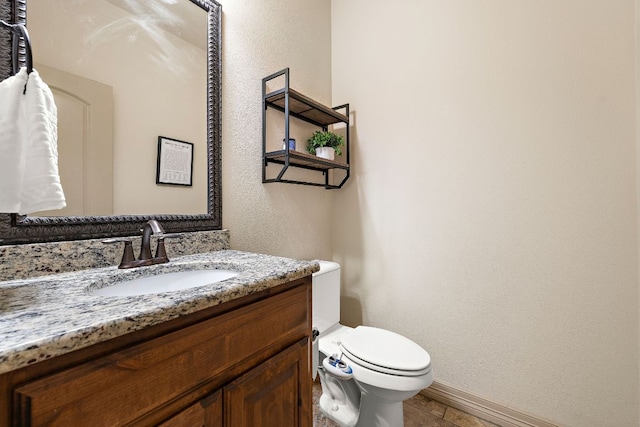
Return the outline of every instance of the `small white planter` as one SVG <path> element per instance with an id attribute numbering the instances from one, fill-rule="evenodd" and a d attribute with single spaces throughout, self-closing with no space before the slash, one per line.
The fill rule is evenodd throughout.
<path id="1" fill-rule="evenodd" d="M 334 160 L 335 155 L 335 151 L 333 147 L 319 147 L 321 148 L 316 148 L 315 153 L 316 151 L 316 156 L 329 160 Z"/>

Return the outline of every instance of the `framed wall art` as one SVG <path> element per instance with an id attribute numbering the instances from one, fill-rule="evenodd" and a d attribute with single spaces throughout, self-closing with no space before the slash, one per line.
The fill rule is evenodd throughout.
<path id="1" fill-rule="evenodd" d="M 156 184 L 192 186 L 193 160 L 193 144 L 188 142 L 178 140 L 162 136 L 158 136 L 158 152 L 157 165 Z"/>

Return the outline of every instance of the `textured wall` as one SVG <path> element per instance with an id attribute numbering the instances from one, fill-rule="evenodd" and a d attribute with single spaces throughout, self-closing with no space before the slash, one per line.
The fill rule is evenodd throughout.
<path id="1" fill-rule="evenodd" d="M 567 426 L 638 426 L 638 307 L 634 49 L 634 1 L 583 0 L 523 2 L 504 0 L 481 2 L 469 0 L 388 3 L 378 1 L 332 1 L 332 30 L 333 102 L 350 102 L 355 113 L 354 178 L 334 197 L 334 259 L 344 265 L 343 318 L 348 324 L 361 322 L 398 331 L 421 343 L 432 355 L 436 380 L 507 406 Z"/>
<path id="2" fill-rule="evenodd" d="M 329 104 L 331 100 L 331 50 L 330 0 L 303 2 L 292 0 L 250 1 L 223 1 L 223 164 L 223 226 L 231 230 L 231 248 L 301 258 L 331 258 L 331 232 L 332 192 L 319 188 L 278 183 L 261 184 L 262 115 L 261 110 L 261 78 L 286 67 L 290 67 L 292 87 L 321 102 Z M 270 133 L 276 141 L 269 141 L 281 145 L 281 115 L 279 120 L 270 122 Z M 296 137 L 300 145 L 308 136 L 300 132 Z"/>

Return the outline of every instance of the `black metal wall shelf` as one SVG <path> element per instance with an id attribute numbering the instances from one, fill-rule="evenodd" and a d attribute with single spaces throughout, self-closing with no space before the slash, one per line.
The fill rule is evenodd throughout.
<path id="1" fill-rule="evenodd" d="M 279 182 L 306 185 L 319 186 L 329 189 L 337 189 L 342 187 L 349 177 L 350 170 L 349 159 L 350 155 L 349 150 L 350 145 L 349 136 L 349 104 L 342 105 L 330 108 L 290 88 L 289 83 L 289 68 L 277 72 L 262 79 L 263 121 L 263 183 Z M 284 141 L 289 141 L 290 116 L 319 127 L 324 131 L 328 130 L 328 126 L 341 123 L 345 124 L 345 162 L 325 159 L 309 154 L 298 151 L 290 150 L 288 145 L 282 150 L 267 152 L 266 112 L 269 107 L 284 113 L 285 129 Z M 290 167 L 300 168 L 320 172 L 324 175 L 324 183 L 294 179 L 286 179 L 284 175 Z M 268 82 L 284 75 L 284 87 L 268 93 L 266 91 Z M 279 172 L 275 178 L 267 178 L 267 169 L 270 163 L 282 166 Z M 332 170 L 341 171 L 344 175 L 343 179 L 337 184 L 332 183 Z M 345 110 L 344 115 L 337 110 Z"/>

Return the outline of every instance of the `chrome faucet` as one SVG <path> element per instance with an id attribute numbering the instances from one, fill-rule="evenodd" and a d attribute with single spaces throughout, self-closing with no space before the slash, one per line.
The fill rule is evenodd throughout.
<path id="1" fill-rule="evenodd" d="M 122 269 L 147 266 L 169 262 L 166 252 L 164 241 L 165 238 L 175 238 L 181 236 L 178 234 L 166 234 L 163 228 L 158 221 L 152 219 L 146 222 L 141 230 L 142 234 L 142 240 L 140 254 L 137 261 L 133 254 L 132 243 L 131 238 L 124 237 L 122 238 L 115 238 L 103 240 L 103 243 L 109 244 L 121 242 L 125 243 L 122 259 L 118 268 Z M 156 254 L 152 257 L 151 252 L 151 235 L 157 235 Z"/>

